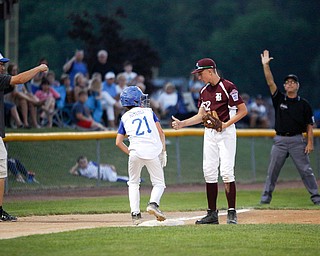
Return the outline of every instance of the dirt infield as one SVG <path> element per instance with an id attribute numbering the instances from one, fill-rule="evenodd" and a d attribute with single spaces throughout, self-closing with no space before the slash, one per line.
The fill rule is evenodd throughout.
<path id="1" fill-rule="evenodd" d="M 4 222 L 0 222 L 1 231 L 0 234 L 0 239 L 5 239 L 36 234 L 44 234 L 61 232 L 65 231 L 83 229 L 101 227 L 114 227 L 133 226 L 129 213 L 120 213 L 118 214 L 72 215 L 32 216 L 19 218 L 17 222 L 12 223 Z M 279 223 L 302 224 L 320 224 L 319 210 L 258 210 L 249 209 L 245 210 L 238 210 L 238 220 L 239 224 L 274 224 Z M 75 189 L 47 191 L 35 191 L 32 193 L 20 192 L 10 193 L 6 196 L 5 201 L 28 200 L 53 200 L 69 198 L 76 198 L 106 196 L 123 195 L 127 195 L 127 189 L 123 187 L 114 188 L 91 188 L 79 190 Z M 150 216 L 146 213 L 142 213 L 143 221 L 142 225 L 149 226 L 153 226 L 166 225 L 170 226 L 177 225 L 194 225 L 195 220 L 204 216 L 205 212 L 166 212 L 168 221 L 161 223 L 155 221 L 153 216 Z M 192 191 L 205 192 L 205 187 L 202 183 L 195 185 L 183 185 L 169 186 L 165 192 L 179 192 Z M 296 181 L 292 182 L 277 183 L 277 189 L 286 188 L 297 188 L 304 187 L 302 181 Z M 263 184 L 237 184 L 237 190 L 259 190 L 263 188 Z M 226 212 L 221 211 L 219 214 L 219 220 L 220 224 L 226 224 Z M 141 194 L 150 193 L 151 187 L 141 187 Z"/>
<path id="2" fill-rule="evenodd" d="M 70 215 L 38 216 L 22 217 L 16 222 L 1 222 L 0 225 L 1 226 L 0 239 L 6 239 L 37 234 L 45 234 L 74 230 L 101 227 L 116 227 L 133 226 L 131 220 L 130 214 L 126 213 L 124 214 L 120 214 Z M 238 216 L 238 220 L 239 224 L 274 224 L 279 223 L 302 224 L 320 224 L 319 210 L 246 210 L 242 213 L 239 209 Z M 168 221 L 160 223 L 155 221 L 153 216 L 149 216 L 146 212 L 142 214 L 143 222 L 141 225 L 146 224 L 145 226 L 154 226 L 165 225 L 169 226 L 180 225 L 194 225 L 195 220 L 203 216 L 206 213 L 202 212 L 170 212 L 166 213 Z M 226 223 L 226 212 L 219 212 L 219 221 L 221 225 Z"/>

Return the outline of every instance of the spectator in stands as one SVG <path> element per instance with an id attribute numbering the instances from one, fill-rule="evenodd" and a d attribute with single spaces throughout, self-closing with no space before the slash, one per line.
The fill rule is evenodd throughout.
<path id="1" fill-rule="evenodd" d="M 26 183 L 26 182 L 31 183 L 36 182 L 34 183 L 39 183 L 35 178 L 35 173 L 31 171 L 27 171 L 26 167 L 17 159 L 16 158 L 8 157 L 7 161 L 8 169 L 12 174 L 15 178 L 17 182 Z"/>
<path id="2" fill-rule="evenodd" d="M 32 79 L 28 85 L 28 91 L 34 95 L 37 90 L 39 90 L 42 79 L 42 78 L 46 77 L 46 76 L 49 71 L 50 70 L 44 72 L 40 72 Z M 38 65 L 44 64 L 48 66 L 48 61 L 45 57 L 41 57 L 38 63 Z"/>
<path id="3" fill-rule="evenodd" d="M 74 96 L 74 92 L 72 87 L 71 86 L 70 76 L 68 74 L 64 73 L 63 73 L 60 78 L 60 82 L 61 86 L 64 86 L 66 91 L 66 97 L 65 102 L 68 106 L 68 104 L 73 104 L 75 101 Z"/>
<path id="4" fill-rule="evenodd" d="M 97 54 L 97 60 L 93 65 L 90 71 L 91 79 L 92 77 L 92 75 L 97 72 L 97 73 L 101 74 L 101 77 L 105 77 L 105 76 L 108 71 L 112 71 L 115 72 L 114 68 L 109 65 L 108 58 L 108 52 L 105 50 L 100 50 Z"/>
<path id="5" fill-rule="evenodd" d="M 101 121 L 103 112 L 102 107 L 101 98 L 102 100 L 102 84 L 100 76 L 96 76 L 91 79 L 89 83 L 88 94 L 88 99 L 86 103 L 86 104 L 89 108 L 94 121 L 98 122 L 99 124 Z"/>
<path id="6" fill-rule="evenodd" d="M 257 95 L 254 101 L 250 104 L 249 108 L 250 128 L 267 128 L 269 127 L 269 123 L 268 119 L 267 110 L 264 104 L 264 99 L 263 101 L 262 95 Z"/>
<path id="7" fill-rule="evenodd" d="M 74 124 L 81 128 L 86 129 L 103 130 L 107 130 L 107 128 L 103 126 L 103 125 L 99 123 L 94 121 L 90 113 L 90 110 L 85 104 L 88 98 L 88 95 L 86 91 L 80 91 L 78 97 L 78 101 L 73 105 L 71 113 L 72 113 L 72 120 Z"/>
<path id="8" fill-rule="evenodd" d="M 121 73 L 117 75 L 116 82 L 117 83 L 116 86 L 116 94 L 115 99 L 119 100 L 120 99 L 120 95 L 124 89 L 128 87 L 127 82 L 127 80 L 124 74 L 122 73 Z"/>
<path id="9" fill-rule="evenodd" d="M 119 101 L 120 89 L 116 83 L 115 82 L 115 74 L 112 72 L 108 72 L 105 76 L 105 80 L 103 83 L 103 87 L 101 95 L 102 97 L 102 106 L 104 111 L 105 109 L 107 116 L 108 127 L 112 130 L 116 130 L 116 118 L 121 111 L 122 107 Z"/>
<path id="10" fill-rule="evenodd" d="M 17 84 L 13 92 L 11 94 L 11 101 L 15 103 L 19 109 L 22 115 L 23 125 L 26 128 L 31 128 L 29 125 L 29 111 L 30 113 L 33 127 L 38 128 L 37 119 L 36 105 L 38 104 L 38 100 L 33 94 L 28 92 L 26 87 L 25 84 Z M 8 67 L 8 74 L 13 75 L 17 75 L 19 70 L 17 65 L 12 63 Z M 19 114 L 14 113 L 13 116 L 14 117 Z M 13 107 L 14 112 L 16 112 Z M 19 120 L 17 124 L 20 123 Z"/>
<path id="11" fill-rule="evenodd" d="M 43 78 L 41 83 L 40 86 L 40 90 L 37 91 L 35 95 L 38 99 L 41 105 L 41 112 L 40 117 L 43 119 L 47 120 L 47 127 L 50 128 L 52 127 L 52 119 L 54 112 L 56 99 L 60 99 L 60 94 L 53 89 L 50 85 L 50 84 L 48 80 L 49 79 Z"/>
<path id="12" fill-rule="evenodd" d="M 80 91 L 88 91 L 88 81 L 86 77 L 81 73 L 80 72 L 76 74 L 74 78 L 74 86 L 73 90 L 74 92 L 74 98 L 76 102 L 78 100 L 78 96 Z"/>
<path id="13" fill-rule="evenodd" d="M 136 77 L 135 84 L 136 86 L 140 88 L 142 92 L 145 92 L 147 88 L 146 89 L 145 81 L 145 77 L 143 75 L 139 75 Z"/>
<path id="14" fill-rule="evenodd" d="M 6 119 L 5 117 L 6 126 L 10 126 L 12 128 L 24 128 L 24 126 L 21 120 L 18 112 L 17 107 L 16 105 L 6 101 L 5 99 L 4 102 L 4 112 Z M 15 123 L 14 124 L 13 126 L 11 122 L 10 123 L 10 118 L 12 117 Z M 27 126 L 26 128 L 28 128 Z"/>
<path id="15" fill-rule="evenodd" d="M 46 76 L 46 77 L 50 84 L 50 86 L 58 86 L 60 85 L 59 81 L 56 80 L 56 76 L 54 71 L 48 71 L 47 75 Z"/>
<path id="16" fill-rule="evenodd" d="M 65 84 L 68 83 L 68 80 L 71 81 L 68 79 L 66 78 L 70 77 L 66 74 L 62 74 L 59 81 L 57 81 L 53 83 L 48 79 L 52 88 L 58 93 L 59 93 L 60 97 L 57 99 L 56 100 L 56 109 L 60 109 L 59 110 L 63 109 L 66 103 L 66 95 L 67 93 Z M 49 79 L 49 76 L 48 77 Z"/>
<path id="17" fill-rule="evenodd" d="M 102 90 L 109 93 L 109 95 L 115 99 L 116 99 L 117 95 L 117 87 L 115 81 L 115 74 L 112 72 L 108 72 L 105 76 L 105 80 L 103 82 L 102 86 L 103 86 Z"/>
<path id="18" fill-rule="evenodd" d="M 69 172 L 73 175 L 79 176 L 83 176 L 92 179 L 98 179 L 98 178 L 105 181 L 114 182 L 126 182 L 130 179 L 126 176 L 119 176 L 114 165 L 105 164 L 101 164 L 99 165 L 96 163 L 92 161 L 88 161 L 87 157 L 85 156 L 80 156 L 77 160 L 76 164 L 71 168 Z M 98 167 L 100 167 L 99 169 L 98 171 Z"/>
<path id="19" fill-rule="evenodd" d="M 125 61 L 123 65 L 124 72 L 121 73 L 119 73 L 124 75 L 126 79 L 126 84 L 128 85 L 132 85 L 134 80 L 137 76 L 137 73 L 133 72 L 133 66 L 131 62 L 129 61 Z"/>
<path id="20" fill-rule="evenodd" d="M 167 119 L 171 119 L 171 116 L 175 115 L 177 113 L 176 106 L 178 102 L 178 94 L 177 92 L 174 84 L 170 82 L 169 82 L 164 85 L 163 90 L 163 91 L 160 95 L 158 100 L 160 109 L 161 118 Z"/>
<path id="21" fill-rule="evenodd" d="M 76 50 L 74 56 L 64 64 L 63 69 L 64 72 L 69 74 L 70 75 L 71 87 L 73 88 L 75 85 L 75 79 L 76 74 L 81 73 L 82 73 L 84 77 L 88 79 L 89 77 L 87 66 L 87 65 L 84 61 L 84 51 L 82 50 Z"/>
<path id="22" fill-rule="evenodd" d="M 195 105 L 197 107 L 200 94 L 199 95 L 200 89 L 205 85 L 200 81 L 199 81 L 196 74 L 191 74 L 191 76 L 189 80 L 189 90 L 192 94 L 192 96 L 194 100 Z"/>

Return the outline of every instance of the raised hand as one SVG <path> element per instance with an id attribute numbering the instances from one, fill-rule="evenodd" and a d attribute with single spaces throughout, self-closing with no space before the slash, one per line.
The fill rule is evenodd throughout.
<path id="1" fill-rule="evenodd" d="M 269 52 L 268 50 L 264 50 L 264 51 L 261 55 L 261 61 L 263 65 L 266 64 L 268 64 L 272 59 L 273 61 L 273 57 L 269 57 Z"/>

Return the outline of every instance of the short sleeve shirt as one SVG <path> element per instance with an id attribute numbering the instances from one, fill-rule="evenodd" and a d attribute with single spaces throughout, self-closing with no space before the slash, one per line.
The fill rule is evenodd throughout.
<path id="1" fill-rule="evenodd" d="M 6 91 L 10 89 L 11 85 L 10 86 L 11 77 L 10 75 L 6 75 L 0 74 L 0 135 L 3 139 L 5 136 L 5 126 L 4 107 L 4 91 Z"/>
<path id="2" fill-rule="evenodd" d="M 221 121 L 226 122 L 236 113 L 237 108 L 243 101 L 240 95 L 239 95 L 237 87 L 231 82 L 225 79 L 220 79 L 217 85 L 212 85 L 209 83 L 204 86 L 200 91 L 200 95 L 198 103 L 198 108 L 203 107 L 207 111 L 216 111 Z"/>
<path id="3" fill-rule="evenodd" d="M 283 93 L 277 90 L 272 97 L 273 104 L 275 111 L 275 128 L 276 132 L 281 133 L 302 134 L 300 133 L 306 132 L 307 126 L 309 124 L 313 125 L 314 121 L 313 112 L 311 107 L 307 101 L 299 96 L 295 98 L 289 98 Z"/>
<path id="4" fill-rule="evenodd" d="M 143 159 L 153 159 L 161 153 L 162 149 L 162 144 L 158 130 L 156 124 L 159 120 L 151 109 L 149 108 L 134 107 L 123 115 L 118 129 L 118 134 L 126 135 L 127 133 L 130 144 L 129 149 L 131 155 L 135 155 Z"/>
<path id="5" fill-rule="evenodd" d="M 74 123 L 77 123 L 79 121 L 76 117 L 77 112 L 78 113 L 82 113 L 85 117 L 89 117 L 90 115 L 90 111 L 87 106 L 86 106 L 80 102 L 79 101 L 75 103 L 72 108 L 72 119 Z"/>

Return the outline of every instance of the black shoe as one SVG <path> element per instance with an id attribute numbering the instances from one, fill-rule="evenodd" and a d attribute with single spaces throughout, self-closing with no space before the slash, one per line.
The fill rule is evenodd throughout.
<path id="1" fill-rule="evenodd" d="M 227 224 L 237 224 L 237 215 L 236 210 L 228 210 L 227 217 Z"/>
<path id="2" fill-rule="evenodd" d="M 210 210 L 207 210 L 207 215 L 201 219 L 196 221 L 195 224 L 219 224 L 218 217 L 218 210 L 214 211 Z"/>
<path id="3" fill-rule="evenodd" d="M 2 213 L 0 222 L 1 221 L 10 221 L 14 222 L 18 220 L 17 219 L 16 217 L 9 214 L 3 210 Z"/>
<path id="4" fill-rule="evenodd" d="M 134 225 L 138 225 L 141 224 L 141 220 L 142 216 L 141 218 L 141 213 L 131 213 L 132 219 Z"/>
<path id="5" fill-rule="evenodd" d="M 261 199 L 260 204 L 270 204 L 270 201 L 268 200 L 262 200 Z"/>
<path id="6" fill-rule="evenodd" d="M 320 207 L 320 201 L 318 202 L 314 202 L 314 205 L 319 205 Z"/>

